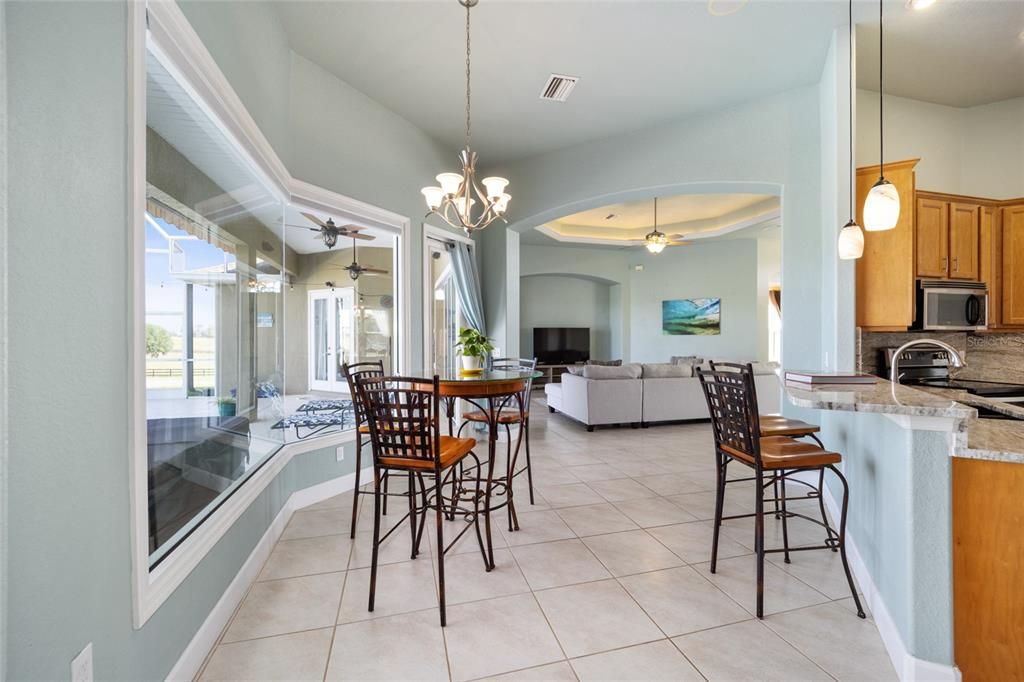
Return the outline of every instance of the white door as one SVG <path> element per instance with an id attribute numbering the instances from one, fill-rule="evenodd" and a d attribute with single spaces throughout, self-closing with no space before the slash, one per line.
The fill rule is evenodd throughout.
<path id="1" fill-rule="evenodd" d="M 310 290 L 308 316 L 309 352 L 309 390 L 337 392 L 347 392 L 348 388 L 342 369 L 343 363 L 355 361 L 354 292 L 353 288 Z"/>
<path id="2" fill-rule="evenodd" d="M 445 243 L 428 238 L 425 266 L 425 273 L 428 286 L 426 294 L 424 322 L 425 356 L 425 368 L 441 372 L 455 372 L 457 365 L 457 353 L 455 346 L 459 329 L 464 325 L 451 266 L 451 260 Z"/>

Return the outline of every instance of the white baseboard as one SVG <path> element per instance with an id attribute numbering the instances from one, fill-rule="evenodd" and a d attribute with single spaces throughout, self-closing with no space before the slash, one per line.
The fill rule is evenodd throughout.
<path id="1" fill-rule="evenodd" d="M 899 678 L 903 682 L 961 682 L 961 673 L 955 665 L 941 664 L 918 658 L 909 653 L 881 595 L 878 590 L 853 538 L 848 534 L 846 540 L 847 557 L 852 571 L 863 594 L 865 605 L 869 610 Z M 826 485 L 824 493 L 824 501 L 832 518 L 838 519 L 841 511 L 839 504 Z M 807 481 L 817 487 L 817 476 L 813 475 L 813 481 Z"/>
<path id="2" fill-rule="evenodd" d="M 295 511 L 353 489 L 356 476 L 352 473 L 293 492 L 264 534 L 183 652 L 166 679 L 172 681 L 191 681 L 199 672 L 203 663 L 262 568 Z M 372 480 L 372 466 L 361 470 L 360 482 Z"/>

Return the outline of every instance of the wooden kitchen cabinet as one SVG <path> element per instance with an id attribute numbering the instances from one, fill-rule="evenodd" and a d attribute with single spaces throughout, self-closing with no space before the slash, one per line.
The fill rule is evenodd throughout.
<path id="1" fill-rule="evenodd" d="M 916 275 L 921 278 L 946 278 L 949 266 L 949 243 L 948 232 L 950 203 L 945 201 L 921 197 L 916 199 Z"/>
<path id="2" fill-rule="evenodd" d="M 980 206 L 979 235 L 979 280 L 987 284 L 989 292 L 988 307 L 988 327 L 993 330 L 1002 326 L 1002 237 L 1000 215 L 1000 209 L 994 206 Z"/>
<path id="3" fill-rule="evenodd" d="M 949 267 L 948 276 L 953 279 L 977 280 L 979 275 L 978 258 L 980 223 L 980 205 L 955 202 L 950 204 L 949 213 Z"/>
<path id="4" fill-rule="evenodd" d="M 1002 300 L 1001 323 L 1008 326 L 1024 325 L 1024 203 L 1001 207 L 1002 249 Z"/>

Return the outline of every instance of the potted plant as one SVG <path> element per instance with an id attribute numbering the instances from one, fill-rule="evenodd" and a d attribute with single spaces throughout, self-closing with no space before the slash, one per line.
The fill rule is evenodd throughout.
<path id="1" fill-rule="evenodd" d="M 461 350 L 463 369 L 467 371 L 476 371 L 480 369 L 484 358 L 494 350 L 494 346 L 487 337 L 475 329 L 467 328 L 461 328 L 459 334 L 458 341 L 455 347 Z"/>
<path id="2" fill-rule="evenodd" d="M 218 413 L 220 417 L 231 417 L 236 416 L 237 394 L 236 390 L 232 388 L 230 396 L 219 397 L 215 400 L 218 407 Z"/>

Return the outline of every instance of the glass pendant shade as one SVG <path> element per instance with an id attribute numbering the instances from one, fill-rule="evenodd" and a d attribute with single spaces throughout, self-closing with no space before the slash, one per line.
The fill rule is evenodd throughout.
<path id="1" fill-rule="evenodd" d="M 446 195 L 454 195 L 458 193 L 463 181 L 463 176 L 456 173 L 447 172 L 436 175 L 436 179 L 441 186 L 442 191 Z"/>
<path id="2" fill-rule="evenodd" d="M 457 211 L 463 219 L 468 220 L 472 208 L 476 201 L 470 198 L 462 197 L 454 200 L 454 205 Z"/>
<path id="3" fill-rule="evenodd" d="M 900 203 L 899 194 L 895 186 L 884 178 L 880 178 L 869 192 L 865 201 L 863 211 L 864 229 L 868 231 L 883 231 L 892 229 L 896 227 L 900 213 Z"/>
<path id="4" fill-rule="evenodd" d="M 645 246 L 648 251 L 653 254 L 661 253 L 667 245 L 668 241 L 667 235 L 656 230 L 645 235 Z"/>
<path id="5" fill-rule="evenodd" d="M 511 196 L 506 193 L 502 193 L 496 200 L 494 204 L 494 208 L 495 212 L 499 214 L 503 214 L 506 212 Z"/>
<path id="6" fill-rule="evenodd" d="M 847 260 L 859 259 L 863 255 L 864 247 L 864 235 L 862 229 L 855 221 L 851 220 L 841 230 L 838 239 L 838 254 L 840 259 Z"/>
<path id="7" fill-rule="evenodd" d="M 485 178 L 481 181 L 485 188 L 486 198 L 493 201 L 502 196 L 509 182 L 507 179 L 495 176 Z"/>
<path id="8" fill-rule="evenodd" d="M 424 187 L 421 191 L 430 210 L 434 210 L 440 207 L 445 193 L 441 187 Z"/>

